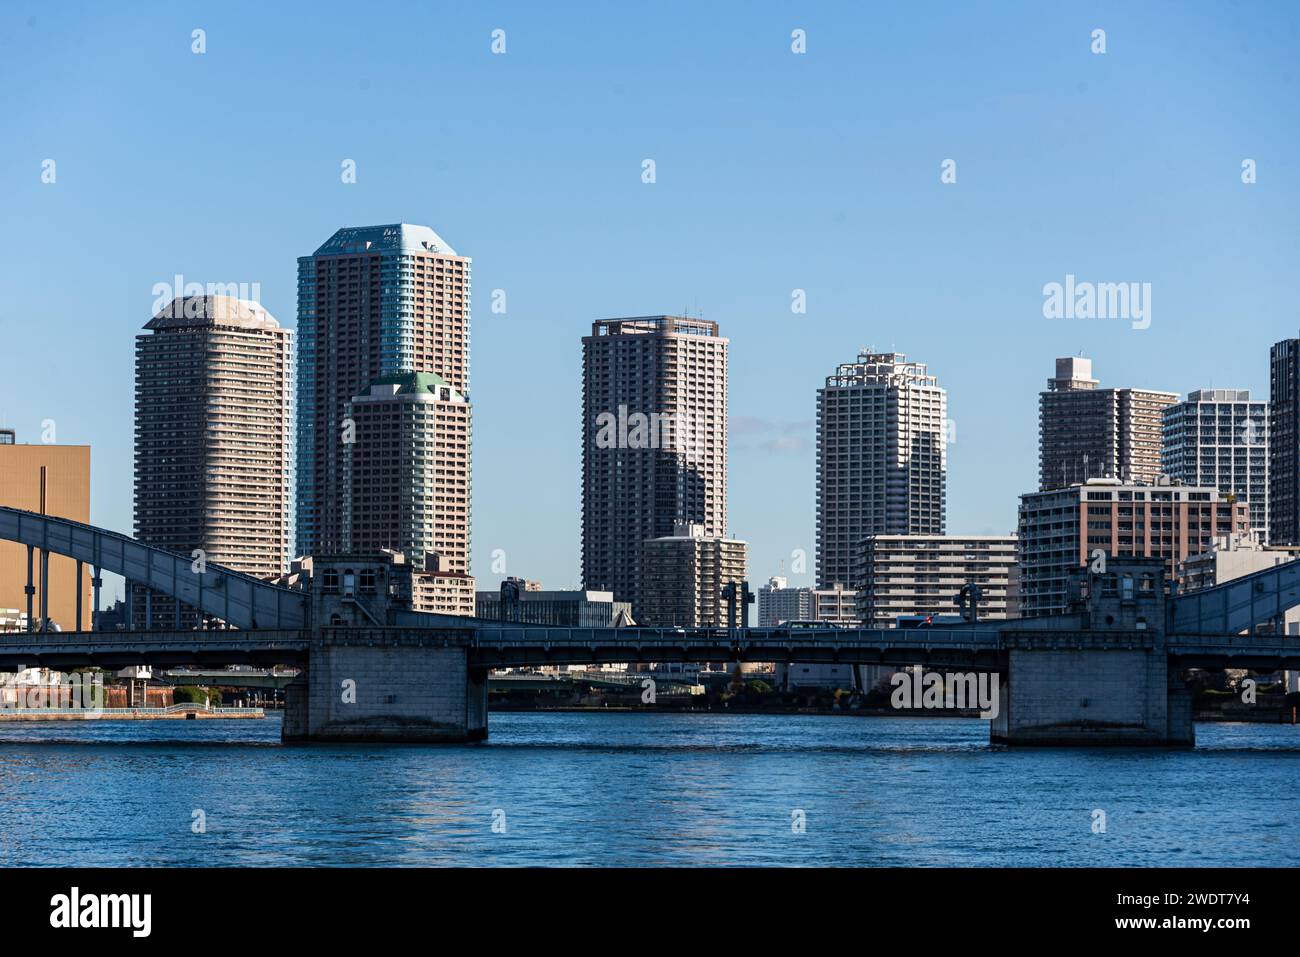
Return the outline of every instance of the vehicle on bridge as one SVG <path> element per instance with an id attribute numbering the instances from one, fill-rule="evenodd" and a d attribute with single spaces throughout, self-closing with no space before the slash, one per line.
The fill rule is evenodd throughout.
<path id="1" fill-rule="evenodd" d="M 963 624 L 965 620 L 960 616 L 954 615 L 931 614 L 899 615 L 896 619 L 896 627 L 903 629 L 929 627 L 935 625 Z"/>

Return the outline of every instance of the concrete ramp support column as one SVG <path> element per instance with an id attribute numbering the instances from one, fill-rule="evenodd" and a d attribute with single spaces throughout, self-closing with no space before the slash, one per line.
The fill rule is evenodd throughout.
<path id="1" fill-rule="evenodd" d="M 1167 708 L 1168 724 L 1167 743 L 1172 746 L 1194 746 L 1195 742 L 1193 693 L 1177 668 L 1168 668 Z"/>
<path id="2" fill-rule="evenodd" d="M 281 733 L 282 741 L 287 743 L 308 741 L 308 726 L 309 674 L 304 670 L 289 684 L 285 687 L 285 704 L 283 712 Z"/>
<path id="3" fill-rule="evenodd" d="M 304 687 L 294 684 L 286 690 L 286 710 L 282 734 L 285 741 L 454 743 L 481 740 L 487 737 L 487 670 L 470 664 L 471 639 L 463 632 L 442 634 L 430 629 L 370 628 L 320 628 L 310 649 Z"/>

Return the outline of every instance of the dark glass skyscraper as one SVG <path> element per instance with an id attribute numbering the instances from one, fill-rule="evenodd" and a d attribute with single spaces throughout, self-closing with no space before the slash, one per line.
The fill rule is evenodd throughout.
<path id="1" fill-rule="evenodd" d="M 1275 343 L 1270 350 L 1269 471 L 1270 545 L 1300 545 L 1300 401 L 1300 339 L 1291 338 Z"/>

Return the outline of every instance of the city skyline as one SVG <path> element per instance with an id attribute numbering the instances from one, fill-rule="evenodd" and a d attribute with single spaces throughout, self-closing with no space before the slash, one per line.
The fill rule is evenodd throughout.
<path id="1" fill-rule="evenodd" d="M 798 564 L 797 560 L 800 556 L 791 554 L 790 556 L 779 556 L 779 564 L 783 574 L 797 582 L 811 586 L 817 585 L 817 576 L 810 572 L 804 573 L 789 570 L 786 566 L 792 563 L 789 559 L 796 559 L 794 564 Z M 754 567 L 752 557 L 749 563 L 750 565 L 748 577 L 752 583 L 762 579 L 762 576 L 766 576 L 777 571 L 774 569 Z M 562 583 L 558 582 L 554 582 L 554 587 L 572 588 L 579 589 L 583 587 L 594 587 L 588 584 L 584 585 L 581 581 L 581 571 L 579 567 L 578 579 L 572 583 L 566 582 Z M 732 477 L 724 467 L 722 474 L 724 480 L 722 484 L 723 490 L 722 496 L 725 502 L 728 491 L 735 483 Z M 1183 400 L 1184 404 L 1188 401 L 1191 401 L 1189 397 L 1195 394 L 1199 390 L 1195 389 L 1190 389 L 1183 393 L 1177 393 L 1178 397 Z M 335 232 L 340 233 L 346 233 L 359 230 L 359 227 L 351 227 L 345 226 L 340 228 Z M 477 576 L 483 580 L 490 582 L 496 577 L 495 573 L 488 573 Z M 30 441 L 19 430 L 17 440 L 21 445 Z M 949 534 L 959 536 L 977 534 L 977 533 L 957 531 L 950 531 Z M 599 320 L 592 325 L 599 325 L 610 322 L 627 321 L 625 320 Z M 581 525 L 581 512 L 580 510 L 574 515 L 574 520 L 576 524 Z M 955 419 L 949 411 L 943 419 L 946 422 L 955 422 Z M 816 428 L 815 420 L 808 422 L 809 430 L 815 434 Z M 943 521 L 946 516 L 945 510 L 941 504 L 939 511 L 940 513 L 940 521 Z M 950 440 L 955 432 L 955 427 L 949 426 L 947 435 Z M 113 596 L 114 591 L 110 589 L 105 592 L 107 602 Z M 857 584 L 852 575 L 848 578 L 850 578 L 849 586 L 854 588 Z M 214 297 L 210 295 L 200 295 L 199 298 L 210 300 Z M 872 350 L 865 348 L 858 351 L 864 354 L 869 354 Z M 814 468 L 811 482 L 816 483 L 816 471 Z M 1125 386 L 1122 391 L 1130 391 L 1130 387 Z M 1010 531 L 1014 534 L 1015 525 L 1013 524 Z M 691 322 L 688 317 L 677 317 Z M 1031 488 L 1027 486 L 1024 491 L 1031 492 Z M 903 361 L 903 356 L 898 354 L 899 361 Z M 724 450 L 727 446 L 728 442 L 723 441 Z M 1071 480 L 1070 484 L 1077 484 L 1077 480 Z M 61 439 L 59 444 L 78 444 L 76 443 L 63 443 Z M 511 568 L 511 574 L 515 573 L 517 569 Z M 581 388 L 581 381 L 577 384 L 580 392 Z M 979 534 L 996 534 L 992 532 L 985 532 Z M 810 540 L 815 542 L 815 533 Z M 376 227 L 360 227 L 360 229 L 374 228 Z M 1057 358 L 1058 364 L 1062 361 L 1060 357 Z M 924 367 L 926 364 L 922 362 L 918 364 Z M 14 426 L 6 424 L 6 427 L 12 428 Z M 135 520 L 137 524 L 139 520 L 138 515 Z M 297 488 L 301 489 L 301 484 L 298 484 Z M 408 225 L 403 221 L 404 228 Z M 723 339 L 724 343 L 731 341 Z M 745 418 L 743 415 L 739 417 L 743 420 Z M 748 426 L 742 426 L 742 431 Z M 729 433 L 728 438 L 735 433 Z M 805 554 L 812 554 L 810 550 Z M 465 257 L 467 260 L 473 257 Z M 1116 386 L 1117 391 L 1121 388 Z M 712 323 L 707 323 L 710 325 L 716 325 Z M 946 390 L 939 390 L 946 393 Z M 421 229 L 425 227 L 415 227 Z M 1088 361 L 1085 356 L 1084 361 Z M 1267 402 L 1263 404 L 1267 407 Z M 940 402 L 941 406 L 945 403 Z M 861 355 L 858 360 L 861 361 Z M 1240 391 L 1248 391 L 1244 389 Z M 948 483 L 941 483 L 945 485 Z"/>
<path id="2" fill-rule="evenodd" d="M 1280 878 L 1300 864 L 1300 255 L 1300 0 L 940 0 L 493 4 L 9 0 L 0 6 L 0 221 L 0 862 L 9 867 L 13 932 L 184 941 L 199 901 L 242 941 L 334 944 L 375 928 L 428 930 L 435 900 L 462 923 L 538 872 L 623 893 L 694 879 L 776 887 L 785 868 L 854 874 L 886 889 L 885 940 L 910 946 L 930 929 L 901 917 L 904 899 L 957 901 L 948 931 L 1012 939 L 1173 930 L 1248 944 L 1293 931 Z M 297 914 L 285 885 L 344 905 Z"/>
<path id="3" fill-rule="evenodd" d="M 948 532 L 1003 535 L 1015 527 L 1016 499 L 1000 489 L 1035 487 L 1035 396 L 1051 358 L 1084 353 L 1110 384 L 1174 391 L 1234 387 L 1267 396 L 1267 347 L 1294 333 L 1295 131 L 1267 120 L 1295 90 L 1282 64 L 1293 11 L 1260 10 L 1276 29 L 1242 30 L 1209 15 L 1172 22 L 1114 6 L 1097 11 L 1113 38 L 1105 57 L 1088 53 L 1090 19 L 1020 6 L 1010 11 L 948 12 L 926 45 L 973 67 L 971 84 L 956 90 L 919 70 L 899 13 L 848 19 L 879 39 L 874 60 L 860 63 L 840 18 L 799 15 L 810 41 L 805 60 L 790 54 L 788 16 L 763 12 L 729 37 L 598 18 L 584 28 L 517 11 L 506 18 L 511 52 L 495 58 L 477 19 L 454 11 L 445 65 L 464 81 L 445 124 L 494 103 L 502 123 L 483 134 L 499 151 L 441 149 L 431 167 L 420 151 L 443 138 L 417 130 L 415 148 L 387 155 L 363 136 L 374 127 L 337 119 L 333 138 L 314 137 L 320 170 L 266 168 L 223 150 L 159 168 L 132 156 L 88 151 L 82 135 L 103 130 L 92 91 L 55 119 L 22 102 L 14 113 L 15 147 L 1 162 L 12 182 L 12 230 L 0 242 L 14 269 L 1 279 L 5 336 L 19 366 L 0 400 L 0 422 L 35 442 L 51 419 L 60 444 L 92 444 L 92 521 L 130 532 L 130 342 L 159 282 L 257 282 L 265 308 L 295 329 L 296 257 L 344 224 L 425 222 L 476 263 L 474 571 L 487 580 L 494 549 L 506 551 L 506 571 L 558 587 L 579 585 L 580 467 L 573 452 L 572 411 L 580 376 L 574 340 L 603 316 L 688 312 L 722 324 L 732 342 L 729 533 L 750 543 L 751 582 L 784 569 L 794 583 L 812 584 L 812 571 L 791 573 L 792 550 L 814 551 L 813 393 L 827 367 L 860 347 L 893 348 L 927 364 L 944 384 L 957 437 L 948 451 Z M 250 49 L 241 13 L 206 13 L 209 48 L 201 58 L 189 51 L 190 17 L 161 11 L 134 41 L 106 18 L 83 64 L 148 40 L 179 80 L 172 88 L 150 87 L 126 107 L 125 120 L 184 114 L 184 104 L 233 100 L 246 133 L 283 144 L 239 67 L 288 35 L 288 20 L 272 20 Z M 537 138 L 533 97 L 554 98 L 623 60 L 628 71 L 591 96 L 612 115 L 613 135 L 588 156 L 583 136 L 516 161 L 503 156 Z M 1042 286 L 1067 278 L 1152 282 L 1151 324 L 1043 318 Z M 25 44 L 4 48 L 17 71 L 57 61 L 61 28 L 37 8 L 12 14 Z M 88 230 L 114 237 L 109 251 L 70 275 L 36 253 Z M 858 113 L 836 121 L 837 87 L 882 85 L 909 88 L 899 105 L 873 100 L 874 136 Z M 1161 81 L 1162 65 L 1182 48 L 1209 44 L 1232 66 L 1211 77 Z M 322 78 L 297 50 L 342 29 L 326 23 L 293 24 L 302 41 L 263 70 Z M 1068 130 L 1104 107 L 1117 149 L 1080 156 Z M 41 389 L 59 341 L 95 344 L 56 357 L 98 400 Z M 539 43 L 568 51 L 573 69 L 524 96 Z M 749 126 L 720 153 L 706 132 L 721 103 Z M 583 262 L 582 284 L 533 259 L 544 241 Z M 362 75 L 339 96 L 388 120 L 400 106 L 379 105 Z M 710 62 L 757 85 L 747 94 L 706 68 L 675 77 L 676 59 Z M 525 401 L 537 368 L 559 389 L 554 410 Z M 173 209 L 195 209 L 204 230 L 153 229 Z M 1032 80 L 1037 60 L 1065 61 L 1069 81 Z M 415 47 L 397 42 L 397 74 L 415 75 Z M 563 131 L 594 107 L 591 100 L 552 117 Z M 113 82 L 136 90 L 146 74 L 125 66 Z M 132 216 L 126 203 L 146 195 L 158 216 Z M 1012 70 L 996 62 L 1009 45 L 1030 61 Z M 1260 162 L 1258 183 L 1241 183 L 1242 158 Z M 356 160 L 357 183 L 340 183 L 339 162 Z M 40 182 L 43 159 L 59 161 L 57 182 Z M 657 182 L 642 183 L 642 159 L 656 159 Z M 957 160 L 957 182 L 940 182 L 942 162 Z M 698 158 L 680 148 L 683 134 L 704 142 Z M 1227 324 L 1233 348 L 1207 349 Z M 648 49 L 673 51 L 671 63 L 658 67 Z M 806 313 L 791 312 L 794 290 L 806 293 Z M 505 187 L 465 189 L 471 175 Z M 509 302 L 503 314 L 491 311 L 496 290 Z M 744 201 L 757 191 L 768 198 L 759 210 Z M 514 458 L 545 465 L 520 474 Z M 163 138 L 161 161 L 181 147 Z M 682 110 L 689 89 L 703 104 Z M 1158 223 L 1160 249 L 1146 241 Z M 73 77 L 55 68 L 56 87 Z"/>
<path id="4" fill-rule="evenodd" d="M 397 251 L 397 247 L 411 240 L 407 233 L 423 235 L 427 234 L 431 239 L 425 243 L 432 262 L 438 257 L 450 257 L 455 260 L 463 260 L 465 267 L 465 287 L 468 288 L 468 265 L 472 257 L 460 257 L 435 233 L 426 226 L 415 226 L 403 221 L 391 226 L 344 226 L 335 231 L 330 241 L 320 248 L 314 256 L 300 258 L 300 303 L 303 296 L 301 278 L 303 268 L 311 269 L 316 257 L 323 254 L 338 255 L 338 251 L 329 251 L 331 246 L 336 246 L 343 240 L 351 241 L 358 236 L 367 235 L 373 232 L 400 230 L 404 235 L 400 238 L 390 238 L 394 245 L 393 249 Z M 955 429 L 949 424 L 951 417 L 945 410 L 945 401 L 946 391 L 935 384 L 933 378 L 925 378 L 926 366 L 924 362 L 907 361 L 905 356 L 900 353 L 893 353 L 877 354 L 866 348 L 859 350 L 859 355 L 855 363 L 841 363 L 837 375 L 842 375 L 846 369 L 855 369 L 866 359 L 873 361 L 886 358 L 893 362 L 905 364 L 909 369 L 914 366 L 920 370 L 920 374 L 925 382 L 929 382 L 939 396 L 936 415 L 946 426 L 942 433 L 935 432 L 943 446 L 945 437 L 950 440 L 955 433 Z M 656 316 L 616 319 L 605 319 L 593 323 L 592 335 L 583 337 L 583 343 L 599 342 L 607 333 L 601 331 L 598 337 L 597 332 L 607 326 L 616 326 L 620 323 L 634 323 L 650 320 L 657 322 L 670 321 L 675 324 L 696 325 L 709 328 L 711 332 L 707 333 L 708 337 L 719 337 L 718 325 L 712 322 L 686 317 Z M 160 315 L 170 315 L 174 312 L 178 315 L 185 309 L 184 305 L 177 306 L 192 301 L 196 301 L 208 303 L 226 301 L 233 303 L 247 304 L 248 307 L 260 310 L 265 314 L 258 303 L 210 294 L 196 292 L 192 294 L 187 292 L 185 296 L 179 297 L 169 304 Z M 469 336 L 466 328 L 468 321 L 462 321 L 459 334 L 462 339 L 462 344 L 457 346 L 455 350 L 458 364 L 463 357 L 465 367 L 462 373 L 458 368 L 457 381 L 468 383 L 468 344 Z M 698 442 L 702 436 L 707 436 L 707 429 L 702 430 L 697 427 L 699 423 L 691 422 L 685 432 L 680 435 L 673 430 L 682 428 L 682 423 L 678 422 L 676 426 L 667 426 L 665 434 L 675 436 L 668 441 L 680 441 L 682 434 L 691 442 Z M 730 433 L 721 442 L 723 463 L 719 471 L 721 492 L 721 497 L 725 507 L 727 495 L 727 491 L 730 486 L 730 476 L 726 467 L 726 451 Z M 943 534 L 943 526 L 946 516 L 946 510 L 944 506 L 944 491 L 946 470 L 941 466 L 939 470 L 939 492 L 937 512 L 938 533 Z M 1058 379 L 1064 364 L 1073 363 L 1084 371 L 1080 374 L 1086 377 L 1091 374 L 1091 360 L 1085 357 L 1072 358 L 1068 357 L 1062 358 L 1058 357 L 1056 361 Z M 722 345 L 724 359 L 723 363 L 721 396 L 724 410 L 726 406 L 728 397 L 727 393 L 725 361 L 726 347 L 731 341 L 724 337 L 715 339 Z M 747 576 L 751 581 L 762 575 L 767 574 L 769 570 L 755 568 L 751 565 Z M 457 562 L 453 574 L 465 575 L 465 559 L 461 557 L 453 560 Z M 299 514 L 301 514 L 302 504 L 302 483 L 300 479 L 296 484 Z M 1185 405 L 1194 400 L 1201 390 L 1192 389 L 1186 393 L 1187 399 L 1180 404 Z M 842 577 L 850 579 L 847 583 L 849 588 L 857 588 L 860 584 L 852 573 Z M 362 242 L 366 249 L 347 247 L 347 251 L 356 252 L 369 252 L 370 240 Z M 583 583 L 572 586 L 577 589 L 595 587 L 602 588 L 607 586 L 599 583 L 594 586 L 590 583 Z M 652 401 L 648 400 L 640 405 L 632 404 L 635 409 L 644 408 L 648 410 L 654 408 Z M 1061 488 L 1071 485 L 1079 485 L 1081 476 L 1062 485 L 1058 483 L 1054 487 Z M 450 394 L 454 401 L 467 402 L 467 396 L 463 398 L 453 389 Z M 419 378 L 423 373 L 403 373 L 394 373 L 400 378 L 407 377 Z M 1112 390 L 1120 394 L 1138 390 L 1128 387 L 1116 387 Z M 388 386 L 382 385 L 389 380 L 381 378 L 374 381 L 373 385 L 386 390 Z M 471 600 L 474 578 L 471 573 L 469 580 L 470 591 L 466 592 L 467 600 Z M 795 560 L 793 564 L 797 567 L 804 556 L 793 553 L 790 557 Z M 303 376 L 300 370 L 298 377 L 300 399 L 302 394 L 301 382 L 304 377 L 310 381 L 310 377 Z M 431 372 L 428 377 L 445 386 L 446 382 Z M 797 579 L 804 576 L 797 570 L 784 573 Z M 821 580 L 816 575 L 808 575 L 810 586 Z M 305 440 L 300 434 L 297 440 L 300 450 L 305 447 Z M 302 405 L 297 408 L 297 418 L 300 424 L 302 420 Z M 1041 476 L 1042 470 L 1041 460 L 1043 453 L 1040 440 L 1039 456 L 1040 460 L 1039 472 Z M 109 589 L 106 593 L 106 601 L 110 600 L 114 595 L 113 589 Z M 487 581 L 491 581 L 496 573 L 479 576 Z M 345 444 L 339 447 L 348 452 L 352 451 L 352 446 Z M 340 470 L 337 480 L 342 481 L 346 467 Z M 427 336 L 431 345 L 433 340 L 442 338 L 442 335 L 436 336 Z M 619 597 L 626 597 L 626 593 L 634 590 L 634 586 L 621 593 Z M 682 518 L 670 516 L 670 522 L 680 522 Z M 1159 449 L 1154 449 L 1154 459 L 1159 460 Z M 726 522 L 725 508 L 721 520 L 714 518 L 715 522 L 721 521 Z M 646 399 L 638 391 L 632 398 Z M 588 438 L 595 434 L 596 426 L 590 425 L 591 433 Z M 1286 344 L 1287 339 L 1274 345 L 1274 350 L 1279 346 Z M 1043 397 L 1053 393 L 1039 393 L 1040 405 Z M 959 536 L 973 534 L 956 532 L 949 535 Z M 1091 388 L 1096 388 L 1096 380 L 1086 380 L 1091 383 Z M 24 444 L 24 438 L 20 434 L 18 438 L 19 444 Z M 137 336 L 137 340 L 146 340 L 151 337 L 143 336 Z M 410 362 L 403 362 L 396 366 L 404 368 Z M 301 371 L 302 365 L 302 359 L 298 356 L 298 366 Z M 784 572 L 785 558 L 781 558 L 781 568 Z M 305 552 L 295 552 L 295 557 L 310 553 Z M 1184 397 L 1182 393 L 1172 393 L 1180 399 Z M 348 403 L 343 412 L 350 410 L 352 404 Z M 829 582 L 816 586 L 819 587 L 829 587 Z M 136 514 L 135 522 L 138 527 L 140 519 Z M 286 333 L 292 336 L 294 330 L 286 330 Z M 633 534 L 632 539 L 643 540 L 638 536 Z M 642 360 L 634 359 L 632 364 L 635 365 Z M 582 520 L 580 512 L 577 519 L 580 524 Z M 363 389 L 359 392 L 369 393 L 369 389 Z M 156 318 L 154 323 L 146 328 L 152 328 L 157 322 Z M 633 408 L 621 404 L 619 408 Z M 1102 474 L 1110 474 L 1110 470 L 1105 470 Z M 715 341 L 711 338 L 707 338 L 703 341 Z M 1049 380 L 1049 386 L 1057 379 Z M 373 401 L 375 397 L 367 396 L 369 400 Z M 687 414 L 686 419 L 692 419 L 691 415 Z M 497 567 L 498 563 L 494 561 L 492 566 Z M 344 386 L 343 392 L 350 391 Z M 596 403 L 601 408 L 605 408 L 600 403 Z M 568 584 L 556 587 L 569 587 Z M 1042 411 L 1040 407 L 1040 421 L 1042 416 Z M 926 411 L 927 421 L 930 413 Z M 300 316 L 303 310 L 300 304 Z M 468 315 L 468 308 L 463 311 Z M 814 482 L 818 481 L 815 473 Z M 360 394 L 353 400 L 361 398 Z M 1197 484 L 1191 481 L 1186 484 Z M 464 298 L 468 301 L 468 293 Z M 341 421 L 349 421 L 346 417 Z M 724 411 L 723 419 L 727 418 Z M 1160 428 L 1156 426 L 1157 434 Z M 51 445 L 55 443 L 40 443 Z M 939 454 L 942 458 L 942 448 Z M 469 537 L 473 538 L 471 530 Z M 640 335 L 635 339 L 642 339 Z M 825 392 L 824 388 L 818 392 Z M 588 417 L 584 413 L 584 420 Z M 1244 393 L 1248 390 L 1239 390 Z M 1268 404 L 1262 403 L 1267 408 Z M 662 411 L 660 408 L 654 411 Z M 816 423 L 812 423 L 815 429 Z M 1025 494 L 1029 494 L 1028 488 Z M 725 530 L 725 524 L 721 529 Z M 1102 391 L 1113 391 L 1109 389 Z M 636 578 L 634 574 L 632 581 Z"/>

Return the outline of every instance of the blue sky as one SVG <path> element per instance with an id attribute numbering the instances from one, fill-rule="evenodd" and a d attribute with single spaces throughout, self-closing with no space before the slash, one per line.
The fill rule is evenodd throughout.
<path id="1" fill-rule="evenodd" d="M 285 325 L 295 325 L 296 263 L 343 225 L 426 223 L 473 261 L 474 569 L 489 584 L 491 551 L 505 549 L 508 571 L 560 588 L 579 584 L 580 338 L 597 318 L 688 310 L 719 322 L 731 342 L 731 532 L 751 543 L 750 580 L 763 582 L 794 550 L 814 552 L 814 390 L 861 347 L 893 348 L 928 364 L 946 390 L 958 441 L 950 448 L 948 528 L 955 533 L 1004 533 L 1014 528 L 1017 494 L 1036 485 L 1036 399 L 1058 355 L 1086 354 L 1105 385 L 1159 388 L 1247 387 L 1266 397 L 1268 345 L 1298 332 L 1300 5 L 1289 3 L 780 3 L 546 4 L 170 3 L 119 5 L 6 2 L 0 11 L 0 421 L 38 442 L 42 420 L 54 419 L 59 442 L 92 444 L 94 523 L 131 531 L 133 339 L 149 317 L 156 282 L 259 282 L 264 305 Z M 1152 283 L 1152 323 L 1044 319 L 1042 286 L 1065 279 Z M 489 311 L 492 289 L 507 291 L 507 315 Z M 792 289 L 807 290 L 807 314 L 791 313 Z M 807 54 L 791 53 L 791 30 L 806 30 Z M 957 183 L 939 183 L 943 160 L 957 161 Z M 340 183 L 342 160 L 357 161 L 357 183 Z M 1240 182 L 1244 158 L 1257 161 L 1258 183 Z M 491 31 L 506 30 L 506 54 L 491 53 Z M 206 53 L 191 53 L 192 30 L 206 30 Z M 1106 30 L 1106 54 L 1090 52 L 1095 28 Z M 53 158 L 58 180 L 41 183 L 41 162 Z M 640 181 L 645 158 L 656 161 L 656 183 Z"/>

